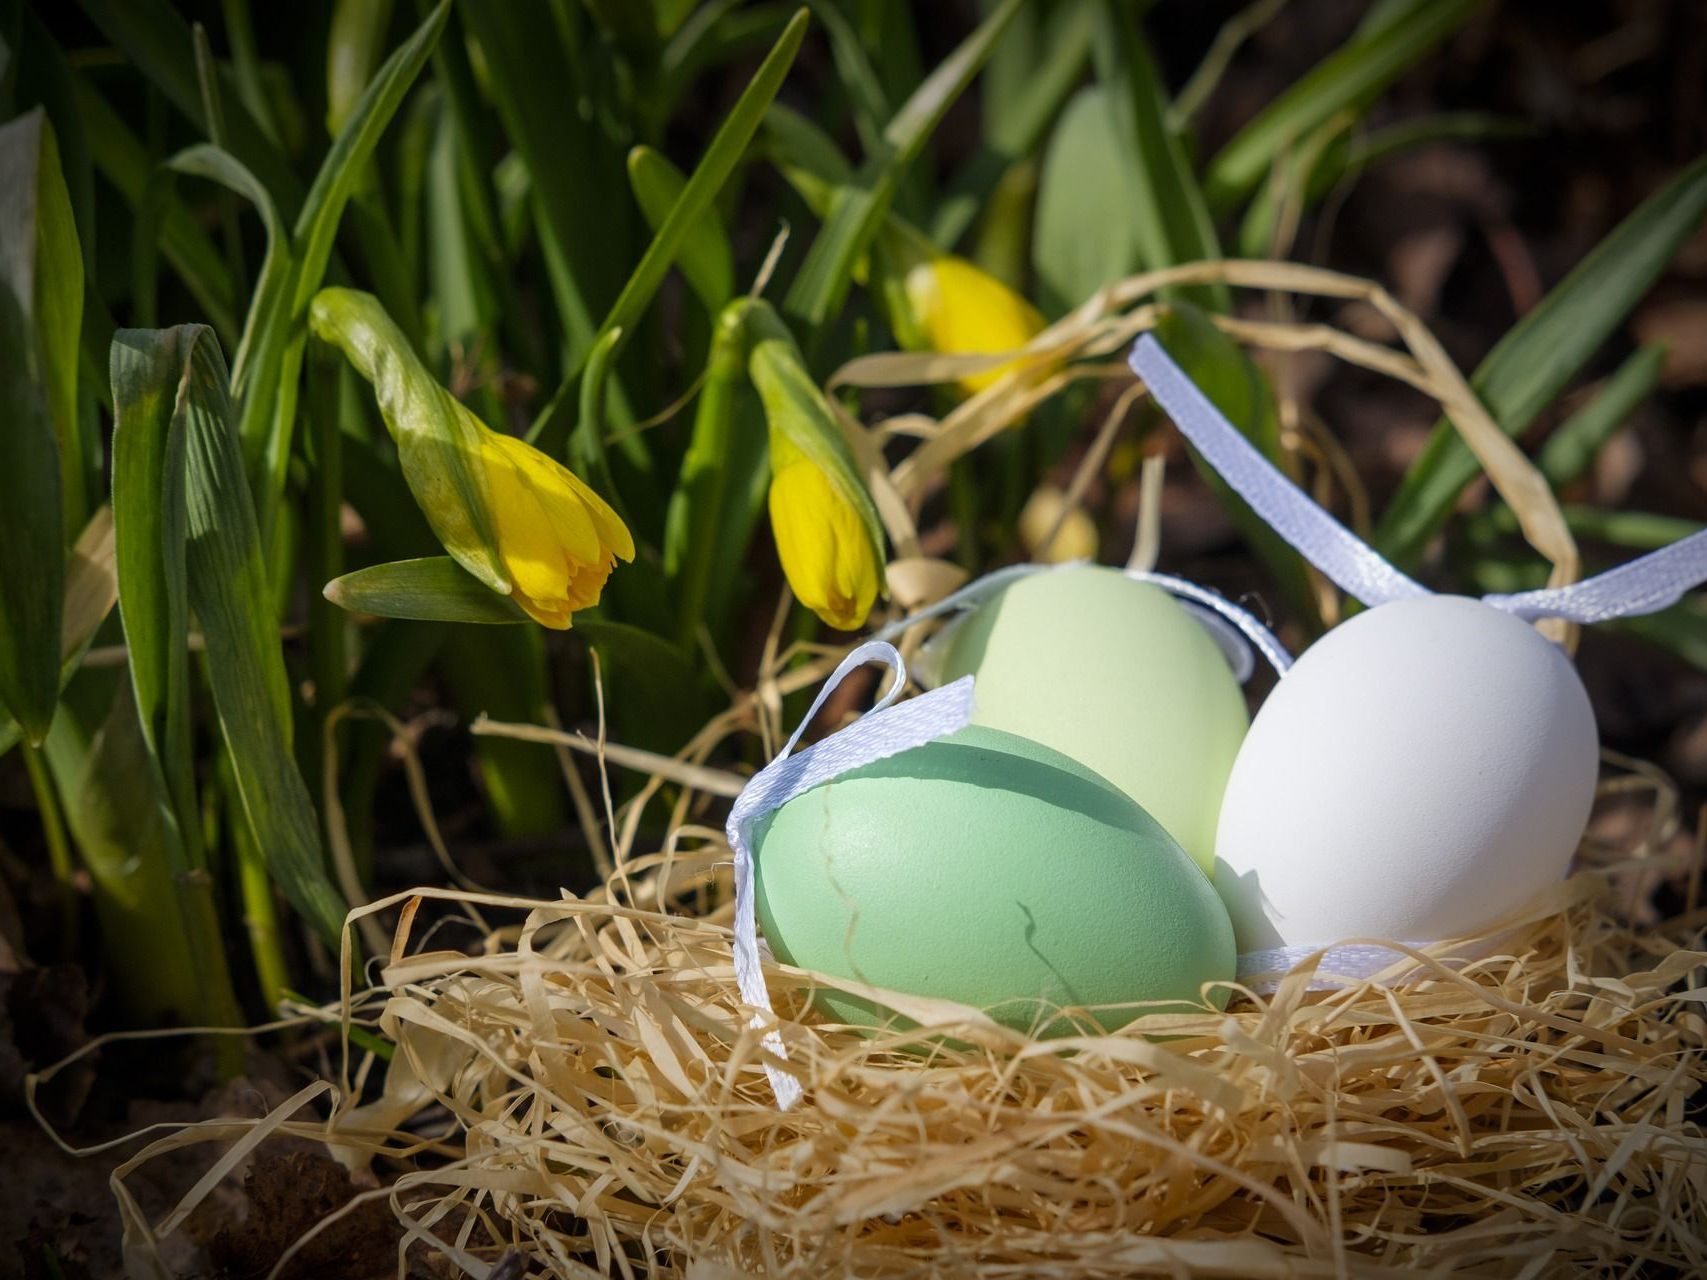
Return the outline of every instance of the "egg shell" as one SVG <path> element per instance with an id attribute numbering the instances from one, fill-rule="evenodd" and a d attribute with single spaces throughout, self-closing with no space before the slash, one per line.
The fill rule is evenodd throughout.
<path id="1" fill-rule="evenodd" d="M 1202 1007 L 1202 984 L 1232 979 L 1236 959 L 1230 922 L 1208 879 L 1166 832 L 1131 799 L 1085 766 L 1045 746 L 1005 733 L 976 726 L 847 773 L 788 802 L 755 829 L 756 910 L 764 936 L 776 958 L 793 965 L 897 991 L 952 1000 L 980 1008 L 1012 1028 L 1064 1035 L 1075 1029 L 1068 1018 L 1049 1019 L 1055 1009 L 1166 1000 Z M 890 1012 L 848 992 L 822 991 L 819 1004 L 837 1020 L 872 1025 L 891 1020 Z M 1146 1009 L 1089 1010 L 1104 1027 L 1114 1029 Z"/>
<path id="2" fill-rule="evenodd" d="M 1563 878 L 1588 819 L 1598 772 L 1597 730 L 1586 694 L 1569 658 L 1527 623 L 1475 600 L 1433 595 L 1380 605 L 1341 624 L 1305 652 L 1260 708 L 1233 769 L 1221 809 L 1215 881 L 1232 914 L 1241 952 L 1330 944 L 1353 936 L 1425 943 L 1473 932 Z"/>
<path id="3" fill-rule="evenodd" d="M 1249 722 L 1244 695 L 1226 660 L 1202 626 L 1164 590 L 1104 566 L 1074 566 L 1022 577 L 979 605 L 944 641 L 942 680 L 976 675 L 975 723 L 1032 738 L 1087 765 L 1127 793 L 1169 831 L 1206 872 L 1212 868 L 1216 825 L 1223 790 Z"/>

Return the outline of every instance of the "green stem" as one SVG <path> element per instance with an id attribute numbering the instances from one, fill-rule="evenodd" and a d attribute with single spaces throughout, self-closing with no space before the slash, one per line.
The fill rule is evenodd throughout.
<path id="1" fill-rule="evenodd" d="M 75 878 L 75 866 L 62 810 L 41 749 L 24 744 L 22 751 L 40 817 L 52 872 L 61 892 L 61 913 L 62 945 L 68 952 L 75 948 L 77 917 Z"/>
<path id="2" fill-rule="evenodd" d="M 692 435 L 670 510 L 666 539 L 666 574 L 671 578 L 678 609 L 678 639 L 686 651 L 695 652 L 698 629 L 705 617 L 715 552 L 731 479 L 730 452 L 737 402 L 746 372 L 747 347 L 744 320 L 749 303 L 744 299 L 726 307 L 719 317 L 708 360 L 705 384 L 700 392 Z"/>
<path id="3" fill-rule="evenodd" d="M 244 923 L 264 1004 L 269 1015 L 276 1013 L 279 1002 L 289 983 L 289 970 L 282 946 L 275 900 L 265 860 L 255 847 L 245 824 L 238 822 L 233 827 Z"/>

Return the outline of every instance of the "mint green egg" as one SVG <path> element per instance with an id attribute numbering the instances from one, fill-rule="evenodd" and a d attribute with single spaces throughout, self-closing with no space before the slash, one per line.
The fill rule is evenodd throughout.
<path id="1" fill-rule="evenodd" d="M 1082 762 L 1124 791 L 1171 833 L 1207 874 L 1214 868 L 1214 841 L 1223 792 L 1249 722 L 1244 696 L 1226 659 L 1202 626 L 1168 593 L 1110 567 L 1075 566 L 1022 577 L 982 603 L 943 638 L 942 682 L 968 674 L 976 676 L 974 722 L 1033 739 Z"/>
<path id="2" fill-rule="evenodd" d="M 1208 879 L 1169 835 L 1130 798 L 1091 770 L 1054 750 L 1008 733 L 976 726 L 844 774 L 787 802 L 755 830 L 756 907 L 763 934 L 777 958 L 789 964 L 887 989 L 952 1000 L 985 1010 L 1005 1025 L 1046 1035 L 1072 1032 L 1070 1009 L 1112 1030 L 1143 1010 L 1106 1007 L 1158 1000 L 1202 1008 L 1204 984 L 1234 978 L 1236 949 L 1229 917 Z M 838 1020 L 875 1026 L 893 1015 L 858 995 L 821 990 L 819 1005 Z"/>

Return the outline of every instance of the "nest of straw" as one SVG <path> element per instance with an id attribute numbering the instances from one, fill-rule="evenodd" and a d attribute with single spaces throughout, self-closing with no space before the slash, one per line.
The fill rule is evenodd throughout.
<path id="1" fill-rule="evenodd" d="M 1702 914 L 1644 919 L 1655 877 L 1691 862 L 1668 837 L 1663 788 L 1647 825 L 1625 848 L 1586 844 L 1576 877 L 1490 934 L 1413 953 L 1420 980 L 1311 993 L 1308 962 L 1266 998 L 1237 988 L 1226 1013 L 1147 1015 L 1115 1034 L 1036 1042 L 957 1006 L 898 996 L 891 1003 L 940 1037 L 828 1024 L 808 1000 L 820 976 L 775 964 L 766 968 L 790 1069 L 806 1084 L 805 1102 L 779 1112 L 762 1069 L 766 1053 L 733 981 L 727 851 L 709 836 L 700 849 L 629 858 L 592 898 L 537 902 L 446 891 L 471 910 L 522 913 L 519 923 L 492 929 L 479 953 L 411 950 L 409 911 L 377 984 L 349 1007 L 397 1044 L 382 1096 L 336 1121 L 347 1158 L 418 1155 L 430 1129 L 435 1155 L 398 1178 L 388 1195 L 411 1232 L 476 1274 L 508 1247 L 548 1275 L 770 1276 L 1503 1275 L 1701 1273 L 1706 1267 L 1707 1148 L 1694 1115 L 1707 1068 L 1707 1024 L 1701 1016 Z M 1624 793 L 1648 783 L 1628 775 L 1606 789 Z"/>

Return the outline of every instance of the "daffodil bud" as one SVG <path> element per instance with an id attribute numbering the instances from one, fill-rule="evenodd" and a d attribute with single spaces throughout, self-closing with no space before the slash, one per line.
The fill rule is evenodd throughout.
<path id="1" fill-rule="evenodd" d="M 573 612 L 595 605 L 617 558 L 632 560 L 635 550 L 629 531 L 612 509 L 567 468 L 519 438 L 491 430 L 433 379 L 375 297 L 358 291 L 331 287 L 316 294 L 309 312 L 313 335 L 339 348 L 373 387 L 383 420 L 396 443 L 405 480 L 438 539 L 456 562 L 491 590 L 509 596 L 533 619 L 553 629 L 568 628 Z"/>
<path id="2" fill-rule="evenodd" d="M 884 556 L 881 524 L 824 394 L 808 373 L 791 335 L 771 310 L 760 302 L 749 312 L 748 372 L 766 413 L 772 470 L 768 508 L 783 570 L 796 596 L 825 622 L 843 631 L 863 624 L 880 588 Z"/>
<path id="3" fill-rule="evenodd" d="M 892 221 L 879 240 L 888 279 L 886 290 L 892 325 L 903 348 L 949 354 L 996 354 L 1023 349 L 1044 327 L 1044 319 L 1034 306 L 1009 286 L 962 257 L 940 251 L 917 232 Z M 968 397 L 995 383 L 1018 363 L 1009 362 L 959 378 L 958 385 Z"/>

